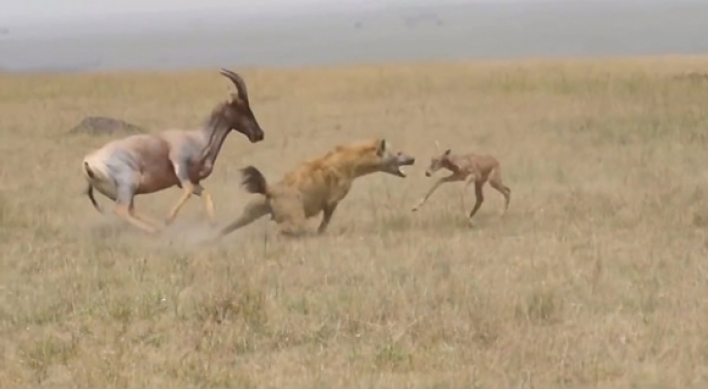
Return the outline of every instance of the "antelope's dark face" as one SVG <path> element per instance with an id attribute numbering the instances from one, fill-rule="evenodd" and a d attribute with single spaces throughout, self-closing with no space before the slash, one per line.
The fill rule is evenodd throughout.
<path id="1" fill-rule="evenodd" d="M 221 74 L 230 79 L 234 84 L 238 93 L 232 94 L 232 98 L 229 102 L 222 106 L 222 118 L 232 130 L 235 130 L 245 135 L 252 144 L 264 140 L 264 133 L 251 109 L 246 85 L 241 76 L 229 70 L 222 69 Z"/>
<path id="2" fill-rule="evenodd" d="M 264 140 L 264 133 L 250 107 L 249 103 L 240 98 L 238 95 L 234 95 L 231 101 L 226 105 L 223 113 L 224 117 L 230 128 L 245 135 L 252 144 Z"/>

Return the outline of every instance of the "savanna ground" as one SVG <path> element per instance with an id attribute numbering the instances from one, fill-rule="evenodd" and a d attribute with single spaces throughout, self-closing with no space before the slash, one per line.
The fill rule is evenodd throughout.
<path id="1" fill-rule="evenodd" d="M 110 139 L 66 134 L 85 115 L 114 116 L 151 129 L 199 126 L 210 111 L 234 87 L 214 69 L 200 72 L 0 76 L 1 179 L 0 388 L 196 388 L 200 387 L 281 388 L 584 388 L 588 387 L 687 388 L 708 384 L 708 148 L 708 80 L 699 75 L 708 70 L 707 57 L 669 57 L 586 61 L 542 61 L 399 65 L 288 70 L 238 69 L 247 81 L 254 111 L 267 134 L 264 142 L 254 145 L 235 132 L 227 139 L 214 172 L 204 185 L 212 191 L 222 226 L 236 217 L 249 196 L 239 186 L 238 168 L 254 163 L 272 181 L 298 162 L 323 153 L 339 143 L 380 136 L 418 158 L 405 179 L 382 174 L 360 179 L 337 211 L 326 235 L 296 240 L 280 240 L 267 217 L 233 234 L 212 248 L 195 244 L 209 232 L 200 198 L 192 198 L 174 223 L 159 237 L 149 237 L 111 216 L 97 213 L 83 194 L 82 155 Z M 465 221 L 474 199 L 458 185 L 443 186 L 418 213 L 409 209 L 434 181 L 422 174 L 435 149 L 434 141 L 455 151 L 489 152 L 500 158 L 513 199 L 506 218 L 498 218 L 503 198 L 486 186 L 486 200 L 471 226 Z M 177 188 L 137 198 L 138 210 L 162 219 L 181 193 Z"/>

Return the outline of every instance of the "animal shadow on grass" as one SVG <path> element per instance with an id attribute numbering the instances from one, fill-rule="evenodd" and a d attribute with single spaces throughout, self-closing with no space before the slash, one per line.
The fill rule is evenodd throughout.
<path id="1" fill-rule="evenodd" d="M 443 212 L 437 212 L 425 215 L 421 214 L 410 214 L 403 211 L 394 213 L 392 212 L 379 216 L 375 230 L 378 232 L 390 232 L 427 231 L 433 231 L 447 233 L 476 229 L 484 226 L 489 219 L 485 214 L 481 214 L 472 221 L 466 216 L 452 210 L 447 210 Z"/>
<path id="2" fill-rule="evenodd" d="M 117 241 L 126 238 L 133 239 L 145 236 L 145 234 L 135 230 L 121 220 L 117 219 L 105 219 L 96 222 L 89 225 L 89 235 L 91 239 L 106 241 Z"/>

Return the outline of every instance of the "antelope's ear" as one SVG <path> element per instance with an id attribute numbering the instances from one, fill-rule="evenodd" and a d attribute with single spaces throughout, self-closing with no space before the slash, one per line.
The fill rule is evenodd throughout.
<path id="1" fill-rule="evenodd" d="M 387 141 L 384 139 L 380 139 L 377 143 L 376 154 L 379 156 L 383 156 L 386 151 L 388 147 Z"/>
<path id="2" fill-rule="evenodd" d="M 447 149 L 444 153 L 445 157 L 446 156 L 450 155 L 451 151 L 451 149 Z"/>

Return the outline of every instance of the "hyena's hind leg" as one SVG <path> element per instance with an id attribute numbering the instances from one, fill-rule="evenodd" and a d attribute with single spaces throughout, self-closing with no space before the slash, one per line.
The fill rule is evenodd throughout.
<path id="1" fill-rule="evenodd" d="M 489 180 L 490 186 L 497 190 L 504 196 L 505 202 L 504 207 L 502 212 L 502 216 L 505 215 L 510 203 L 510 195 L 511 193 L 510 188 L 505 185 L 502 180 L 501 169 L 498 165 L 491 174 Z"/>
<path id="2" fill-rule="evenodd" d="M 272 213 L 271 207 L 268 200 L 263 196 L 258 196 L 247 203 L 238 219 L 237 219 L 219 231 L 219 238 L 251 223 L 264 216 Z"/>
<path id="3" fill-rule="evenodd" d="M 299 193 L 295 191 L 283 191 L 278 196 L 271 199 L 271 203 L 273 219 L 277 224 L 279 235 L 292 238 L 303 236 L 307 234 L 306 225 L 306 217 L 304 209 L 303 199 Z"/>

